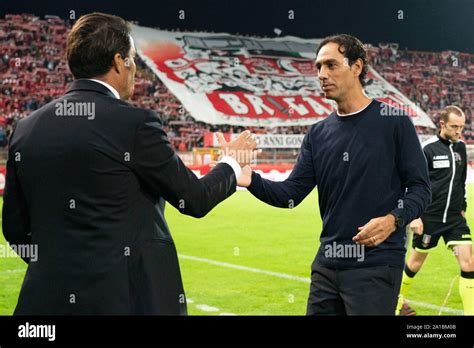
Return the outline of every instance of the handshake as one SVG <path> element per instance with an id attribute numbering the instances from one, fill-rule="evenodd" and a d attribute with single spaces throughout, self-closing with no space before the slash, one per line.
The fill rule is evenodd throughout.
<path id="1" fill-rule="evenodd" d="M 255 134 L 253 134 L 247 130 L 240 134 L 236 139 L 227 142 L 221 132 L 216 133 L 220 148 L 219 153 L 219 158 L 226 156 L 232 157 L 242 167 L 242 174 L 237 179 L 237 185 L 243 187 L 248 187 L 251 183 L 252 171 L 249 164 L 256 160 L 257 155 L 261 153 L 261 150 L 256 150 L 257 143 L 255 139 Z M 215 166 L 217 162 L 211 162 L 211 167 Z"/>

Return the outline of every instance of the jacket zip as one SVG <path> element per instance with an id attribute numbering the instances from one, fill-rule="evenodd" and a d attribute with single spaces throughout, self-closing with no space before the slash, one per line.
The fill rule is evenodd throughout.
<path id="1" fill-rule="evenodd" d="M 449 147 L 451 153 L 452 159 L 452 176 L 450 182 L 448 193 L 446 207 L 443 216 L 443 223 L 446 223 L 447 215 L 448 210 L 450 202 L 452 192 L 452 188 L 455 175 L 455 170 L 456 164 L 454 156 L 454 153 L 452 149 L 453 144 L 450 144 Z"/>

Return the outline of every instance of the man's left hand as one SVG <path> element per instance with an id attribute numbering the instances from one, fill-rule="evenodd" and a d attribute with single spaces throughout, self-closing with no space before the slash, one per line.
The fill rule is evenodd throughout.
<path id="1" fill-rule="evenodd" d="M 395 217 L 391 214 L 387 214 L 386 216 L 374 218 L 367 223 L 363 226 L 358 228 L 359 232 L 356 236 L 353 237 L 353 241 L 357 244 L 365 245 L 368 247 L 374 247 L 380 244 L 388 238 L 396 229 L 395 221 Z"/>

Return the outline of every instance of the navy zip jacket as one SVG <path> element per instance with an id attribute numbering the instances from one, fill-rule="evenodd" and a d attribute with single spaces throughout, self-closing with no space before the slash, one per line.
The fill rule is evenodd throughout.
<path id="1" fill-rule="evenodd" d="M 374 99 L 366 108 L 355 114 L 340 116 L 334 112 L 325 119 L 313 125 L 305 136 L 293 171 L 285 181 L 275 182 L 264 179 L 257 173 L 252 173 L 252 182 L 248 189 L 255 197 L 271 205 L 282 208 L 291 208 L 297 206 L 317 185 L 320 210 L 323 225 L 320 240 L 320 248 L 313 264 L 313 270 L 318 263 L 326 267 L 336 269 L 347 269 L 385 265 L 402 268 L 404 264 L 406 235 L 404 227 L 400 227 L 382 243 L 375 247 L 364 247 L 363 255 L 357 254 L 350 255 L 351 248 L 357 247 L 352 239 L 358 232 L 358 228 L 376 217 L 380 217 L 392 212 L 403 217 L 406 224 L 419 217 L 431 200 L 431 194 L 427 163 L 411 119 L 401 111 Z M 345 248 L 346 253 L 326 253 L 331 249 Z"/>

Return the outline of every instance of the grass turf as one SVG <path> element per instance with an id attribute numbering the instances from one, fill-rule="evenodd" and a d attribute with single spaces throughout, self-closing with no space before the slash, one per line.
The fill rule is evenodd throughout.
<path id="1" fill-rule="evenodd" d="M 237 269 L 195 260 L 189 256 L 257 269 L 287 274 L 297 277 L 310 278 L 310 266 L 319 245 L 318 238 L 321 229 L 316 190 L 295 209 L 279 209 L 271 207 L 259 201 L 246 191 L 240 191 L 224 202 L 202 219 L 196 219 L 179 214 L 171 205 L 167 205 L 166 216 L 178 249 L 183 280 L 187 296 L 191 300 L 188 307 L 190 315 L 213 315 L 226 314 L 249 315 L 304 315 L 309 284 L 300 280 L 282 278 L 245 269 Z M 414 281 L 408 297 L 412 300 L 441 306 L 448 292 L 451 282 L 459 273 L 457 262 L 441 241 L 439 245 L 429 256 L 423 268 Z M 20 258 L 0 258 L 0 315 L 11 315 L 15 306 L 26 266 Z M 458 281 L 454 282 L 453 290 L 445 306 L 458 310 L 463 309 L 458 290 Z M 438 310 L 414 305 L 419 315 L 438 315 Z M 468 185 L 468 207 L 474 202 L 474 185 Z M 471 208 L 467 214 L 468 221 L 474 221 L 474 214 Z M 5 243 L 1 233 L 0 243 Z"/>

